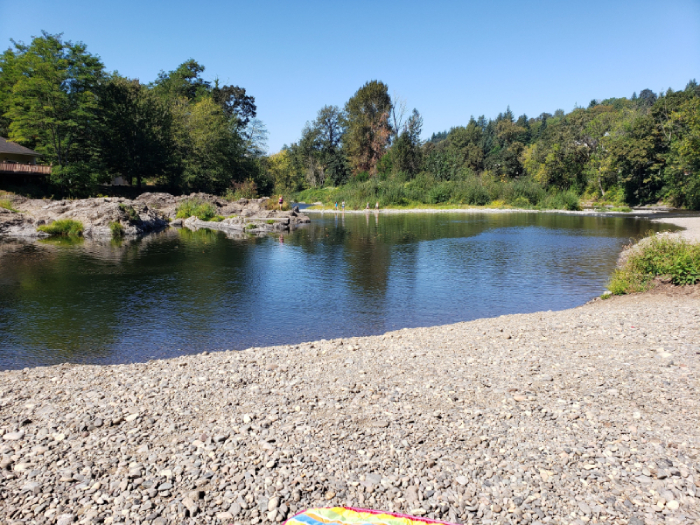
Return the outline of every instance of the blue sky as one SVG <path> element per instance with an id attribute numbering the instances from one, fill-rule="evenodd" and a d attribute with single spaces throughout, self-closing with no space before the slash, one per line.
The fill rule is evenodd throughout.
<path id="1" fill-rule="evenodd" d="M 470 115 L 493 117 L 510 106 L 514 113 L 534 116 L 560 108 L 568 111 L 597 97 L 628 96 L 645 88 L 656 91 L 683 88 L 691 77 L 700 80 L 700 0 L 566 2 L 562 1 L 355 1 L 351 2 L 315 1 L 133 1 L 109 2 L 77 0 L 23 1 L 0 0 L 0 46 L 9 47 L 9 39 L 28 41 L 43 30 L 53 33 L 63 32 L 66 39 L 85 42 L 91 52 L 100 56 L 108 69 L 149 82 L 162 70 L 170 70 L 191 57 L 206 66 L 205 77 L 244 87 L 257 99 L 258 115 L 269 131 L 269 151 L 274 152 L 297 139 L 305 122 L 314 118 L 318 109 L 327 104 L 343 105 L 364 82 L 378 78 L 422 113 L 424 120 L 424 136 L 468 122 Z"/>

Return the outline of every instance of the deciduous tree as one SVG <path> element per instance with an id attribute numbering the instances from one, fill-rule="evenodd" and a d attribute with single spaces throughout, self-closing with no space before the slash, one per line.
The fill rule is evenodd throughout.
<path id="1" fill-rule="evenodd" d="M 346 104 L 345 109 L 347 116 L 347 133 L 345 144 L 350 162 L 355 173 L 367 172 L 371 175 L 376 175 L 376 165 L 386 150 L 392 131 L 389 121 L 389 116 L 392 106 L 387 85 L 379 81 L 370 81 L 360 88 Z"/>
<path id="2" fill-rule="evenodd" d="M 103 66 L 99 58 L 87 52 L 86 45 L 63 40 L 61 35 L 53 35 L 43 32 L 41 37 L 35 37 L 29 45 L 15 43 L 15 70 L 18 74 L 7 103 L 8 109 L 4 116 L 10 120 L 9 135 L 11 140 L 33 147 L 44 156 L 43 160 L 54 164 L 52 175 L 53 180 L 72 191 L 81 192 L 102 178 L 95 170 L 93 163 L 95 151 L 94 134 L 98 107 L 97 88 L 104 75 Z"/>
<path id="3" fill-rule="evenodd" d="M 100 164 L 113 176 L 120 175 L 130 182 L 135 181 L 140 188 L 144 177 L 158 177 L 165 180 L 175 168 L 173 161 L 172 115 L 166 102 L 136 80 L 130 80 L 115 74 L 100 89 L 99 125 L 98 130 Z"/>

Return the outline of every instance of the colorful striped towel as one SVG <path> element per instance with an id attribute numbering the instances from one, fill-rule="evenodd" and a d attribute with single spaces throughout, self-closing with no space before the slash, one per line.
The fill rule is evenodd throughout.
<path id="1" fill-rule="evenodd" d="M 413 517 L 394 513 L 346 507 L 336 507 L 332 508 L 317 508 L 307 510 L 287 520 L 284 525 L 423 525 L 427 524 L 452 525 L 446 522 L 440 522 L 425 518 Z"/>

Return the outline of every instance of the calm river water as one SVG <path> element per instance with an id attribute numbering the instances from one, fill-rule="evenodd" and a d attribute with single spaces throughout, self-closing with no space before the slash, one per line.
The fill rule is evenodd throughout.
<path id="1" fill-rule="evenodd" d="M 0 370 L 66 362 L 107 364 L 140 361 L 199 352 L 293 343 L 318 339 L 377 334 L 400 328 L 435 325 L 505 314 L 561 309 L 580 305 L 602 292 L 622 246 L 647 231 L 669 228 L 631 217 L 604 217 L 551 214 L 430 214 L 312 216 L 312 224 L 282 238 L 275 236 L 234 240 L 218 232 L 174 230 L 124 244 L 84 242 L 73 245 L 51 242 L 20 242 L 0 239 Z"/>

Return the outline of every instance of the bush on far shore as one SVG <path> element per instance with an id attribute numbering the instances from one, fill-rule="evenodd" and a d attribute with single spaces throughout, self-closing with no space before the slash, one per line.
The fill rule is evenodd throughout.
<path id="1" fill-rule="evenodd" d="M 683 239 L 672 238 L 664 235 L 656 235 L 642 241 L 640 245 L 633 247 L 622 267 L 615 271 L 607 288 L 615 295 L 619 295 L 644 291 L 653 286 L 653 279 L 658 278 L 669 281 L 676 285 L 697 284 L 700 280 L 700 244 L 690 243 Z"/>
<path id="2" fill-rule="evenodd" d="M 307 189 L 295 195 L 295 200 L 309 203 L 320 202 L 327 206 L 333 206 L 335 202 L 346 201 L 346 209 L 364 209 L 368 201 L 372 209 L 377 201 L 381 207 L 466 206 L 504 206 L 527 209 L 548 209 L 581 210 L 579 195 L 572 189 L 563 191 L 552 188 L 546 189 L 539 183 L 529 178 L 501 181 L 492 177 L 471 175 L 459 180 L 441 181 L 426 173 L 422 173 L 411 179 L 400 174 L 385 178 L 374 178 L 364 181 L 356 179 L 343 186 Z"/>
<path id="3" fill-rule="evenodd" d="M 278 194 L 268 199 L 265 204 L 265 209 L 271 211 L 280 210 L 278 199 Z M 283 196 L 283 203 L 280 211 L 287 211 L 291 210 L 289 198 Z"/>

